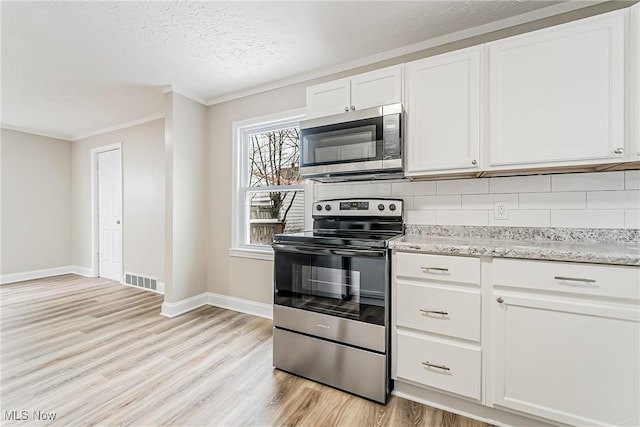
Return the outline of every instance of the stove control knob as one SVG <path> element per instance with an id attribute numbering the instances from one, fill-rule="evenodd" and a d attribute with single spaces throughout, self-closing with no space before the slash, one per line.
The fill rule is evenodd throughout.
<path id="1" fill-rule="evenodd" d="M 383 211 L 385 208 L 384 204 L 379 204 L 378 206 L 378 210 L 381 211 Z"/>
<path id="2" fill-rule="evenodd" d="M 327 204 L 326 206 L 325 204 L 325 210 L 330 211 L 331 209 L 331 205 Z"/>
<path id="3" fill-rule="evenodd" d="M 392 204 L 389 205 L 389 209 L 392 211 L 395 211 L 396 209 L 396 205 L 392 203 Z"/>
<path id="4" fill-rule="evenodd" d="M 316 209 L 317 211 L 321 211 L 322 209 L 322 207 L 319 203 L 317 206 L 316 204 Z"/>

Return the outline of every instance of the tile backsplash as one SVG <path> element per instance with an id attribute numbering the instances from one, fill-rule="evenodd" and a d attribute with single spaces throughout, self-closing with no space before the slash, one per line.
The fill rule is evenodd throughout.
<path id="1" fill-rule="evenodd" d="M 315 184 L 315 199 L 354 197 L 395 197 L 405 199 L 406 223 L 430 225 L 467 225 L 537 227 L 602 228 L 640 228 L 640 170 L 625 171 L 560 174 L 411 182 L 407 181 L 387 182 L 367 182 L 324 184 Z M 494 218 L 494 202 L 504 202 L 508 210 L 508 220 L 498 220 Z"/>

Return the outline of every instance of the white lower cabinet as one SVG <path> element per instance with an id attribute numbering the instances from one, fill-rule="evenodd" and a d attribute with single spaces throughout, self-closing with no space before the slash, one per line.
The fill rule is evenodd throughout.
<path id="1" fill-rule="evenodd" d="M 448 342 L 403 331 L 398 331 L 397 343 L 398 347 L 398 363 L 397 377 L 471 398 L 480 401 L 481 385 L 481 352 L 478 346 L 465 346 L 458 343 Z"/>
<path id="2" fill-rule="evenodd" d="M 552 423 L 580 426 L 640 426 L 640 268 L 580 263 L 492 258 L 455 257 L 426 254 L 395 252 L 394 256 L 392 297 L 393 301 L 392 375 L 403 396 L 497 424 L 512 425 L 538 425 Z M 448 275 L 422 275 L 419 267 L 435 266 Z M 453 278 L 464 278 L 465 282 L 455 282 Z"/>
<path id="3" fill-rule="evenodd" d="M 481 297 L 479 288 L 480 278 L 480 263 L 478 258 L 407 253 L 396 253 L 394 259 L 394 285 L 392 290 L 394 325 L 393 329 L 392 372 L 395 379 L 439 390 L 476 401 L 481 401 L 481 371 L 482 355 L 480 344 Z"/>
<path id="4" fill-rule="evenodd" d="M 582 274 L 578 275 L 581 265 L 573 263 L 508 260 L 494 260 L 493 270 L 493 291 L 495 300 L 493 307 L 494 346 L 493 351 L 493 404 L 572 425 L 605 426 L 640 426 L 640 316 L 637 297 L 639 270 L 631 267 L 620 267 L 583 265 Z M 531 282 L 526 272 L 537 265 L 552 280 L 557 281 L 557 288 L 551 291 L 542 276 L 540 290 L 531 284 L 529 288 L 516 287 L 518 282 Z M 621 295 L 620 290 L 626 288 L 629 295 Z M 606 271 L 607 275 L 599 274 L 599 269 Z"/>

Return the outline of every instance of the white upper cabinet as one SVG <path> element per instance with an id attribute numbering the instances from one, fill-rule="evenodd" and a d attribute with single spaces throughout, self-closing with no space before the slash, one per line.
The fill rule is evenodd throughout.
<path id="1" fill-rule="evenodd" d="M 350 110 L 357 110 L 384 105 L 399 103 L 402 101 L 402 66 L 394 66 L 358 75 L 351 78 L 351 101 Z"/>
<path id="2" fill-rule="evenodd" d="M 307 117 L 317 117 L 336 114 L 343 112 L 348 111 L 351 102 L 350 87 L 350 79 L 346 78 L 308 87 L 306 88 L 306 99 Z"/>
<path id="3" fill-rule="evenodd" d="M 480 169 L 480 149 L 481 61 L 483 46 L 477 46 L 424 59 L 407 64 L 405 69 L 406 83 L 406 176 L 427 175 L 433 173 L 441 173 L 445 170 L 453 172 Z"/>
<path id="4" fill-rule="evenodd" d="M 402 66 L 398 65 L 377 70 L 346 78 L 308 87 L 306 93 L 307 117 L 311 118 L 325 116 L 344 112 L 402 102 Z"/>
<path id="5" fill-rule="evenodd" d="M 624 147 L 625 63 L 625 23 L 627 11 L 621 10 L 492 42 L 486 45 L 489 64 L 488 88 L 489 104 L 489 166 L 503 169 L 514 165 L 531 167 L 608 162 L 625 159 Z"/>
<path id="6" fill-rule="evenodd" d="M 640 4 L 636 4 L 630 8 L 631 23 L 630 28 L 630 61 L 629 76 L 628 80 L 629 88 L 629 112 L 628 116 L 629 126 L 629 143 L 630 157 L 635 160 L 640 159 Z"/>

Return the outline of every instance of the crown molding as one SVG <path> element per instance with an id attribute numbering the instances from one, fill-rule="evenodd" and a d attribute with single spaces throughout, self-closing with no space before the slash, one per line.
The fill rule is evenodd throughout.
<path id="1" fill-rule="evenodd" d="M 398 48 L 328 67 L 297 75 L 290 78 L 218 96 L 206 98 L 205 105 L 209 106 L 303 82 L 327 76 L 403 56 L 427 49 L 485 34 L 534 21 L 547 18 L 565 13 L 608 2 L 610 0 L 594 0 L 592 1 L 568 1 L 485 24 Z"/>
<path id="2" fill-rule="evenodd" d="M 191 100 L 199 103 L 205 106 L 209 105 L 204 98 L 196 94 L 190 92 L 181 88 L 176 87 L 173 85 L 168 85 L 162 88 L 162 93 L 164 94 L 171 93 L 175 93 L 187 98 Z"/>
<path id="3" fill-rule="evenodd" d="M 65 135 L 61 135 L 45 132 L 35 130 L 31 129 L 14 126 L 2 123 L 0 124 L 0 128 L 34 135 L 50 138 L 66 141 L 72 141 L 72 137 Z"/>
<path id="4" fill-rule="evenodd" d="M 78 135 L 70 139 L 70 141 L 77 141 L 102 134 L 119 130 L 135 126 L 156 120 L 164 118 L 164 113 L 159 113 L 154 115 L 148 116 L 109 127 L 101 129 L 87 133 Z"/>

